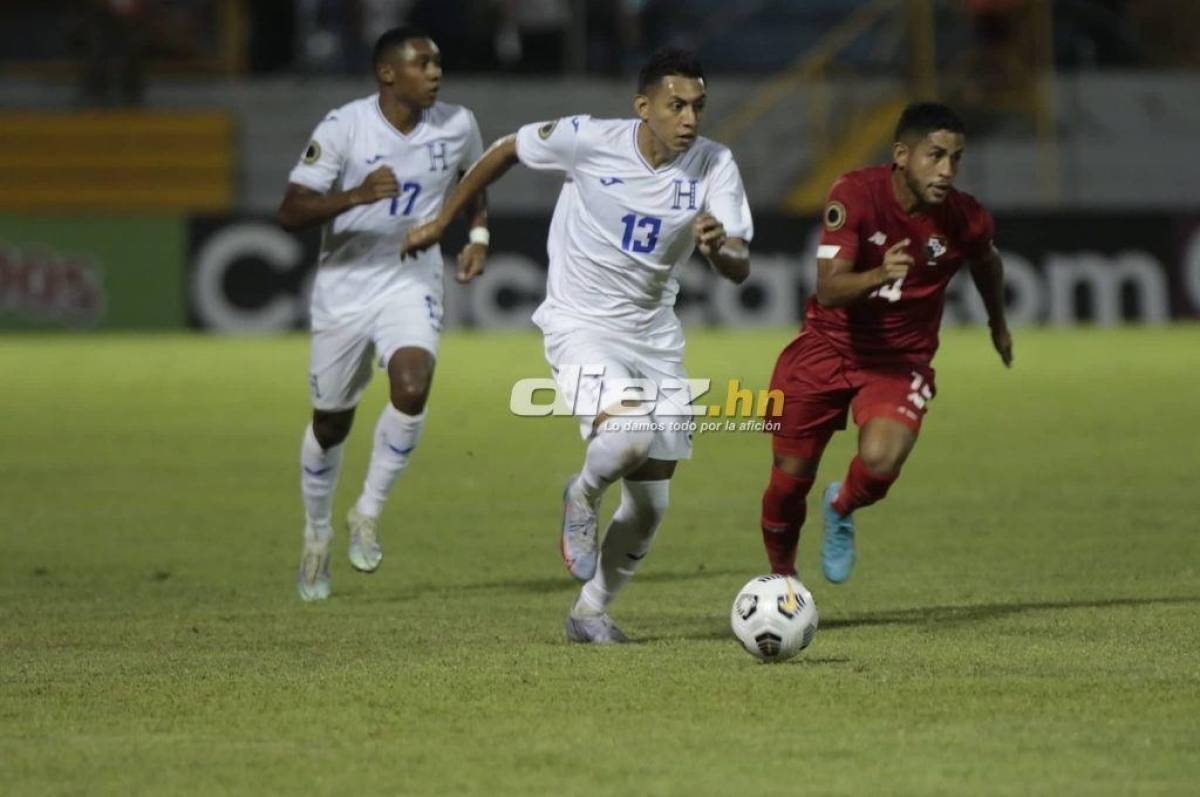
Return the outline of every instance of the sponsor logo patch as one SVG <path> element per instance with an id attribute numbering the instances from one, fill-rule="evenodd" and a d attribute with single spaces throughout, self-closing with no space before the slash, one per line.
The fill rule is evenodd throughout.
<path id="1" fill-rule="evenodd" d="M 831 231 L 835 231 L 841 228 L 846 223 L 846 211 L 845 207 L 841 202 L 835 201 L 831 201 L 825 207 L 823 214 L 823 220 L 826 230 Z"/>

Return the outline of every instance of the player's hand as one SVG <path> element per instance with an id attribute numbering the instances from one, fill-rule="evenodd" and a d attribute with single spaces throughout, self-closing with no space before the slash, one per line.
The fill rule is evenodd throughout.
<path id="1" fill-rule="evenodd" d="M 357 204 L 369 204 L 382 199 L 399 196 L 399 185 L 396 177 L 391 168 L 385 165 L 380 167 L 368 174 L 362 183 L 352 191 Z"/>
<path id="2" fill-rule="evenodd" d="M 401 249 L 401 260 L 414 255 L 431 247 L 439 242 L 444 232 L 444 226 L 438 217 L 430 221 L 420 224 L 409 229 Z"/>
<path id="3" fill-rule="evenodd" d="M 701 254 L 707 258 L 720 251 L 726 240 L 726 235 L 723 225 L 709 213 L 702 213 L 693 221 L 693 231 L 697 240 L 697 245 Z"/>
<path id="4" fill-rule="evenodd" d="M 911 239 L 905 239 L 892 245 L 885 253 L 882 264 L 877 269 L 880 283 L 881 285 L 893 282 L 906 277 L 909 268 L 915 265 L 915 259 L 905 250 Z"/>
<path id="5" fill-rule="evenodd" d="M 461 251 L 457 258 L 457 265 L 456 282 L 465 285 L 483 273 L 488 248 L 480 244 L 468 243 Z"/>
<path id="6" fill-rule="evenodd" d="M 1013 359 L 1013 347 L 1011 335 L 1006 325 L 1001 324 L 990 328 L 992 341 L 994 346 L 1006 368 L 1011 366 Z"/>

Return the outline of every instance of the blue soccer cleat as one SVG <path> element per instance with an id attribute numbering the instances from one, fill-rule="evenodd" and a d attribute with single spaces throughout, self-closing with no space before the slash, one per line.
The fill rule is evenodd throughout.
<path id="1" fill-rule="evenodd" d="M 823 572 L 827 580 L 836 584 L 844 583 L 851 575 L 855 561 L 854 521 L 850 514 L 844 516 L 837 513 L 832 506 L 841 486 L 840 482 L 833 482 L 824 491 L 822 501 L 824 516 L 823 536 L 821 548 L 821 560 Z"/>

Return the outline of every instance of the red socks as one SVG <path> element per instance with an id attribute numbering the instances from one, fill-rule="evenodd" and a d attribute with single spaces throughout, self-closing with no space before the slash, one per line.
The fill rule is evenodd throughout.
<path id="1" fill-rule="evenodd" d="M 873 475 L 856 455 L 850 464 L 848 472 L 838 495 L 832 503 L 832 508 L 840 515 L 846 516 L 859 508 L 871 505 L 885 497 L 891 485 L 898 477 L 898 473 L 885 476 Z"/>
<path id="2" fill-rule="evenodd" d="M 795 562 L 800 530 L 806 516 L 806 497 L 813 484 L 813 479 L 793 476 L 772 466 L 769 484 L 763 495 L 761 525 L 763 542 L 773 573 L 791 575 L 796 573 Z"/>

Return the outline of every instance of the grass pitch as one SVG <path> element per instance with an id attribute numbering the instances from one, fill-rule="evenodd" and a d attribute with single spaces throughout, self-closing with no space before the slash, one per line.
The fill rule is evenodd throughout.
<path id="1" fill-rule="evenodd" d="M 801 573 L 821 609 L 821 629 L 808 653 L 785 665 L 759 666 L 733 642 L 726 615 L 738 587 L 766 568 L 756 523 L 768 469 L 768 442 L 762 434 L 704 434 L 672 486 L 672 506 L 653 553 L 612 613 L 639 644 L 602 650 L 565 644 L 561 625 L 576 588 L 558 562 L 556 541 L 561 483 L 582 457 L 573 420 L 511 418 L 507 394 L 515 378 L 547 374 L 535 334 L 454 334 L 445 340 L 425 437 L 383 518 L 384 564 L 373 577 L 351 573 L 339 528 L 333 600 L 303 606 L 291 586 L 302 526 L 296 459 L 306 415 L 306 339 L 228 340 L 209 337 L 4 337 L 0 342 L 0 791 L 6 794 L 872 794 L 1194 794 L 1200 778 L 1200 554 L 1196 383 L 1200 329 L 1155 330 L 1017 331 L 1017 366 L 1006 373 L 979 330 L 947 333 L 937 362 L 939 391 L 915 454 L 887 502 L 859 514 L 860 564 L 850 583 L 834 589 L 819 577 L 816 528 L 810 523 L 802 540 Z M 690 334 L 691 374 L 762 384 L 791 331 Z M 375 381 L 350 441 L 335 512 L 340 520 L 359 489 L 384 386 Z M 853 440 L 844 433 L 830 447 L 809 511 L 826 481 L 843 475 Z"/>

